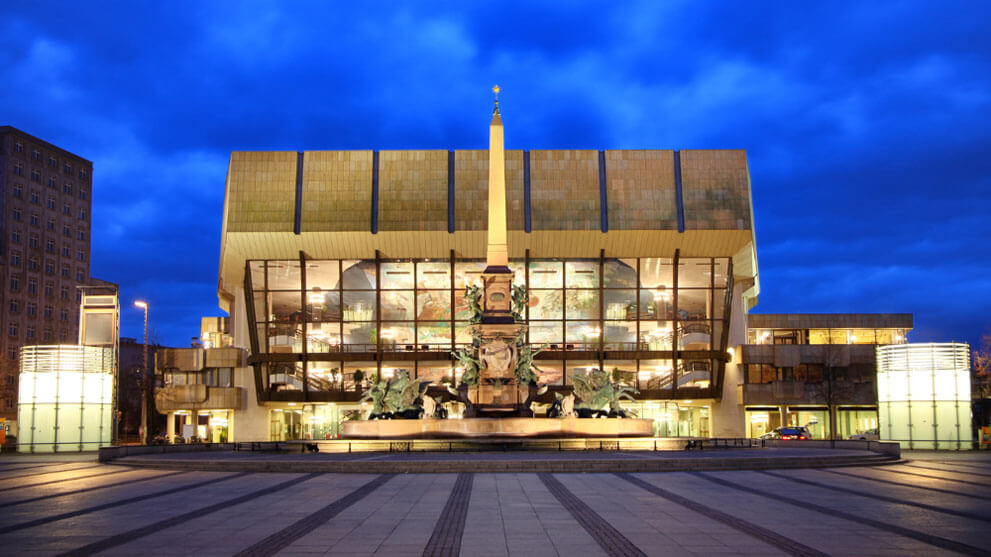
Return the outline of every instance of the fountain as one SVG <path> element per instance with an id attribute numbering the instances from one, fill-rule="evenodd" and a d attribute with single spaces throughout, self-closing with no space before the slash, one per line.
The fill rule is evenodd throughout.
<path id="1" fill-rule="evenodd" d="M 525 340 L 527 326 L 523 318 L 528 296 L 526 287 L 512 285 L 513 273 L 509 267 L 507 236 L 504 131 L 498 106 L 498 85 L 493 90 L 497 97 L 490 127 L 488 219 L 486 267 L 482 274 L 482 284 L 466 287 L 465 299 L 473 313 L 470 326 L 472 345 L 453 353 L 464 370 L 456 387 L 448 387 L 449 394 L 464 405 L 463 419 L 436 419 L 431 415 L 423 415 L 421 419 L 376 419 L 344 422 L 343 438 L 364 438 L 529 437 L 534 436 L 567 437 L 624 437 L 653 435 L 653 421 L 646 419 L 619 418 L 618 401 L 623 396 L 629 397 L 630 389 L 616 386 L 602 373 L 580 377 L 575 388 L 583 403 L 555 418 L 534 418 L 531 406 L 536 397 L 546 392 L 548 386 L 539 384 L 533 369 L 533 359 L 537 354 Z M 377 402 L 397 387 L 388 381 L 375 384 L 366 396 Z M 423 414 L 422 407 L 396 407 L 389 417 Z M 579 419 L 582 414 L 591 417 L 601 412 L 607 403 L 614 419 Z M 407 400 L 418 389 L 404 382 L 399 391 L 405 392 Z M 558 407 L 571 407 L 572 398 Z"/>

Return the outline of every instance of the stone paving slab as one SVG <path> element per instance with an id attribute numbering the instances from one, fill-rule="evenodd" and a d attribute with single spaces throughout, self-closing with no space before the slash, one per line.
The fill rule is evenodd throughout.
<path id="1" fill-rule="evenodd" d="M 911 462 L 889 466 L 843 468 L 843 476 L 830 469 L 783 470 L 772 475 L 759 471 L 726 471 L 655 473 L 553 473 L 473 473 L 460 546 L 447 555 L 551 556 L 644 555 L 942 555 L 953 551 L 986 555 L 991 545 L 991 489 L 958 482 L 979 479 L 960 472 L 968 466 L 991 467 L 991 452 L 959 458 L 948 455 L 910 455 Z M 20 498 L 41 492 L 58 497 L 9 507 L 18 513 L 0 513 L 0 525 L 40 519 L 73 509 L 81 514 L 34 527 L 0 534 L 3 555 L 38 555 L 77 554 L 83 546 L 121 537 L 103 553 L 121 555 L 234 555 L 280 532 L 291 532 L 287 545 L 274 546 L 278 555 L 422 555 L 456 484 L 457 474 L 416 474 L 385 476 L 348 474 L 242 473 L 190 472 L 176 476 L 152 477 L 141 483 L 113 486 L 116 475 L 88 477 L 85 485 L 102 489 L 73 493 L 74 480 L 13 491 Z M 631 546 L 602 544 L 595 521 L 576 520 L 575 502 L 620 534 Z M 386 478 L 344 510 L 323 520 L 319 514 L 374 478 Z M 214 478 L 228 480 L 158 497 L 153 494 L 180 484 Z M 777 546 L 747 524 L 761 527 L 792 543 Z M 140 502 L 87 512 L 89 508 L 152 494 Z M 871 480 L 868 476 L 909 480 L 903 486 Z M 910 465 L 955 466 L 948 471 L 922 470 Z M 951 490 L 989 494 L 985 497 L 964 497 Z M 292 524 L 313 524 L 310 530 L 292 530 Z M 926 491 L 926 485 L 940 485 L 948 492 Z M 566 493 L 554 495 L 547 485 L 558 485 Z M 906 471 L 923 472 L 928 478 L 899 474 Z M 64 478 L 68 472 L 54 468 L 51 476 Z M 92 476 L 92 470 L 78 470 L 80 478 Z M 262 496 L 244 497 L 268 489 Z M 160 474 L 138 469 L 137 474 Z"/>

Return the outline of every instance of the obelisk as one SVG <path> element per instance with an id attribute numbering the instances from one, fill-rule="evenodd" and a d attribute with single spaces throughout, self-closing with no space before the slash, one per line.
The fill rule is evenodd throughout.
<path id="1" fill-rule="evenodd" d="M 512 273 L 508 266 L 505 165 L 504 140 L 504 131 L 498 105 L 498 85 L 492 88 L 495 95 L 495 103 L 490 128 L 488 197 L 488 220 L 486 268 L 483 273 L 484 290 L 483 303 L 483 323 L 513 323 L 511 308 L 511 298 Z"/>
<path id="2" fill-rule="evenodd" d="M 514 379 L 514 370 L 517 362 L 518 352 L 515 339 L 522 325 L 515 322 L 512 312 L 512 286 L 513 274 L 508 265 L 505 164 L 503 127 L 498 107 L 498 85 L 492 89 L 496 95 L 494 111 L 490 125 L 488 218 L 486 267 L 482 274 L 483 286 L 481 323 L 475 325 L 475 334 L 479 341 L 478 355 L 483 367 L 480 371 L 480 384 L 475 402 L 481 415 L 513 412 L 518 402 L 517 389 Z"/>
<path id="3" fill-rule="evenodd" d="M 498 94 L 500 89 L 497 84 L 493 89 L 495 96 L 495 104 L 490 127 L 489 157 L 488 204 L 488 235 L 487 256 L 486 260 L 488 268 L 508 268 L 506 197 L 504 140 L 504 131 L 498 105 Z"/>

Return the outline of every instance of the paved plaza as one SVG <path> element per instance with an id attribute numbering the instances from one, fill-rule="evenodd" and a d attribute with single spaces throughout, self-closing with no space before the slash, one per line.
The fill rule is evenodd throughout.
<path id="1" fill-rule="evenodd" d="M 991 554 L 991 453 L 907 453 L 894 465 L 809 469 L 648 473 L 487 473 L 381 474 L 269 473 L 138 468 L 120 464 L 99 464 L 94 456 L 0 456 L 0 547 L 4 555 L 366 555 L 565 556 L 622 555 L 870 555 Z"/>

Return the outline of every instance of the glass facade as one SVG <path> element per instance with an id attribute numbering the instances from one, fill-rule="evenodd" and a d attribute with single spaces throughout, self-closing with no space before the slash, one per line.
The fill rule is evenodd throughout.
<path id="1" fill-rule="evenodd" d="M 464 286 L 480 283 L 484 260 L 283 260 L 249 261 L 245 287 L 254 325 L 251 331 L 258 372 L 268 392 L 294 391 L 340 393 L 356 390 L 350 361 L 371 353 L 364 370 L 408 369 L 412 376 L 437 383 L 458 373 L 451 365 L 450 351 L 471 341 L 468 330 L 470 311 L 464 300 Z M 537 373 L 550 385 L 568 385 L 574 371 L 591 368 L 618 369 L 631 385 L 669 398 L 677 391 L 715 388 L 716 373 L 724 358 L 731 286 L 730 258 L 594 258 L 513 260 L 514 283 L 527 286 L 531 297 L 524 313 L 530 344 L 545 348 L 536 361 Z M 407 355 L 390 362 L 392 353 Z M 609 357 L 622 352 L 621 360 Z"/>

